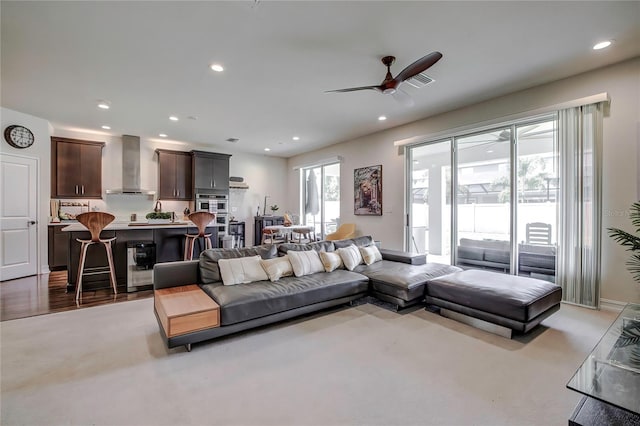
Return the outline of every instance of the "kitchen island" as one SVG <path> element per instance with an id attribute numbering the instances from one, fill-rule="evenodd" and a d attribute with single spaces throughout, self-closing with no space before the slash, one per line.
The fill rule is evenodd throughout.
<path id="1" fill-rule="evenodd" d="M 157 224 L 142 222 L 113 222 L 105 227 L 101 234 L 101 238 L 116 238 L 112 246 L 118 291 L 126 291 L 127 285 L 127 243 L 134 242 L 154 242 L 156 246 L 156 263 L 183 260 L 185 234 L 197 234 L 199 229 L 190 221 Z M 75 223 L 62 228 L 63 232 L 69 233 L 67 257 L 67 292 L 74 292 L 79 266 L 81 244 L 76 239 L 90 239 L 90 232 L 81 224 Z M 102 267 L 108 264 L 104 246 L 95 244 L 88 247 L 85 268 Z M 108 274 L 92 275 L 84 275 L 83 282 L 83 291 L 110 287 Z M 211 234 L 212 247 L 218 247 L 218 227 L 212 226 L 206 229 L 206 234 Z M 198 258 L 200 253 L 203 249 L 203 240 L 199 238 L 194 249 L 194 259 Z"/>

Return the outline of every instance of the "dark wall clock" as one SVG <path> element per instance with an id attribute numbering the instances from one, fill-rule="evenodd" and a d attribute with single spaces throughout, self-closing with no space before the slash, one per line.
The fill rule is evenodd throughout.
<path id="1" fill-rule="evenodd" d="M 33 145 L 35 139 L 33 133 L 27 128 L 23 126 L 17 125 L 10 125 L 5 129 L 4 133 L 4 137 L 7 142 L 12 146 L 20 149 L 27 148 Z"/>

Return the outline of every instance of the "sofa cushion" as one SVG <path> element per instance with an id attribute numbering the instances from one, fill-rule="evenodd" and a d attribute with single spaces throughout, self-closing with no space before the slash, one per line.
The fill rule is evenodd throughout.
<path id="1" fill-rule="evenodd" d="M 359 247 L 360 252 L 362 256 L 363 260 L 366 265 L 371 265 L 371 264 L 382 260 L 382 256 L 376 245 L 371 245 L 364 247 Z"/>
<path id="2" fill-rule="evenodd" d="M 382 256 L 382 259 L 391 261 L 400 262 L 413 265 L 422 265 L 427 263 L 427 255 L 423 253 L 414 253 L 403 251 L 387 249 L 383 248 L 379 250 Z"/>
<path id="3" fill-rule="evenodd" d="M 370 278 L 373 290 L 388 294 L 407 301 L 423 296 L 425 284 L 431 279 L 454 272 L 461 271 L 458 267 L 436 263 L 429 263 L 422 265 L 415 265 L 385 260 L 369 265 L 359 265 L 353 270 Z"/>
<path id="4" fill-rule="evenodd" d="M 241 248 L 227 249 L 223 248 L 209 249 L 201 252 L 199 260 L 200 279 L 202 283 L 210 283 L 222 281 L 220 274 L 219 267 L 217 262 L 221 259 L 227 259 L 259 255 L 262 259 L 267 259 L 276 257 L 277 249 L 274 244 L 267 246 L 260 246 Z"/>
<path id="5" fill-rule="evenodd" d="M 324 272 L 324 266 L 320 260 L 319 255 L 315 250 L 299 251 L 290 250 L 288 254 L 293 270 L 295 276 L 300 277 L 319 272 Z"/>
<path id="6" fill-rule="evenodd" d="M 249 257 L 245 257 L 229 259 L 220 259 L 218 262 L 221 277 L 224 285 L 233 285 L 265 280 L 269 278 L 268 277 L 260 262 L 260 256 L 251 256 Z"/>
<path id="7" fill-rule="evenodd" d="M 334 240 L 333 242 L 336 249 L 340 248 L 344 248 L 349 246 L 354 245 L 358 247 L 367 246 L 374 244 L 373 238 L 370 236 L 362 236 L 356 238 L 350 239 L 338 240 Z"/>
<path id="8" fill-rule="evenodd" d="M 293 271 L 292 266 L 290 262 L 289 256 L 286 255 L 282 257 L 278 257 L 271 259 L 261 259 L 260 263 L 267 274 L 269 278 L 269 280 L 273 282 L 279 280 L 280 278 L 293 275 Z"/>
<path id="9" fill-rule="evenodd" d="M 363 259 L 358 247 L 352 244 L 350 246 L 342 248 L 338 248 L 337 251 L 341 258 L 345 266 L 345 268 L 351 271 L 359 264 L 363 263 Z"/>
<path id="10" fill-rule="evenodd" d="M 480 270 L 466 270 L 430 280 L 427 286 L 426 293 L 430 296 L 482 311 L 522 322 L 528 322 L 560 302 L 562 295 L 561 287 L 547 281 Z"/>
<path id="11" fill-rule="evenodd" d="M 335 250 L 335 245 L 334 247 L 333 241 L 317 241 L 319 242 L 301 243 L 283 243 L 278 245 L 278 255 L 281 256 L 286 255 L 289 250 L 302 251 L 314 250 L 318 252 L 331 252 Z"/>
<path id="12" fill-rule="evenodd" d="M 344 269 L 344 264 L 339 254 L 335 252 L 320 252 L 319 255 L 322 263 L 326 272 L 331 272 L 337 269 Z"/>
<path id="13" fill-rule="evenodd" d="M 276 282 L 265 281 L 233 286 L 225 286 L 220 283 L 216 283 L 201 285 L 202 289 L 220 305 L 221 325 L 229 325 L 324 301 L 365 293 L 368 289 L 368 278 L 360 274 L 343 270 L 337 270 L 330 273 L 323 272 L 301 277 L 284 277 Z"/>

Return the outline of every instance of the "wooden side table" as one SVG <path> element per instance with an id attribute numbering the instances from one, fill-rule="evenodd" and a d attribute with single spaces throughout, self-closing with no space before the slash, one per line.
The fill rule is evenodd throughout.
<path id="1" fill-rule="evenodd" d="M 219 326 L 220 322 L 219 305 L 212 299 L 197 285 L 180 286 L 156 290 L 154 294 L 154 305 L 166 336 L 168 338 L 196 331 Z M 187 344 L 187 350 L 191 351 L 191 345 Z"/>

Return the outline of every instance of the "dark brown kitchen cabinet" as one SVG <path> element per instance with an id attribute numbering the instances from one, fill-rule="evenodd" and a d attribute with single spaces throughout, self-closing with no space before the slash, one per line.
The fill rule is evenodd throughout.
<path id="1" fill-rule="evenodd" d="M 194 187 L 196 190 L 201 189 L 229 190 L 229 159 L 231 155 L 192 150 L 193 158 Z"/>
<path id="2" fill-rule="evenodd" d="M 51 198 L 102 198 L 102 153 L 105 143 L 64 138 L 52 137 Z"/>
<path id="3" fill-rule="evenodd" d="M 192 174 L 192 155 L 188 152 L 174 151 L 161 149 L 157 149 L 159 169 L 159 199 L 166 200 L 191 200 L 193 197 Z"/>
<path id="4" fill-rule="evenodd" d="M 63 232 L 64 225 L 50 225 L 48 228 L 48 258 L 49 268 L 51 271 L 58 270 L 63 270 L 67 268 L 67 261 L 69 244 L 68 240 L 69 236 L 69 232 Z"/>

